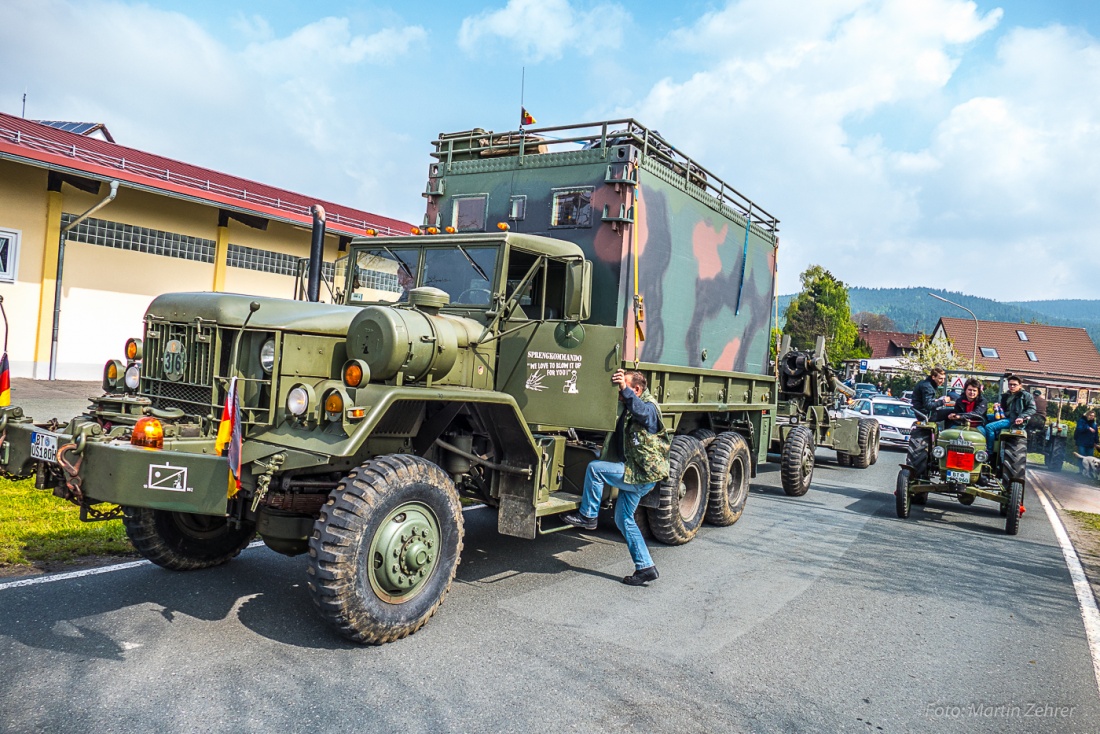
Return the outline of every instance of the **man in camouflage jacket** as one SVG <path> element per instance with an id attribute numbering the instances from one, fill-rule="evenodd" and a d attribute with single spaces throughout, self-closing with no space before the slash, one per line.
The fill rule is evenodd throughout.
<path id="1" fill-rule="evenodd" d="M 669 475 L 669 456 L 670 440 L 662 422 L 657 401 L 648 391 L 644 375 L 637 371 L 616 370 L 611 382 L 620 390 L 619 399 L 625 404 L 611 441 L 605 446 L 604 457 L 588 464 L 580 510 L 561 516 L 565 522 L 576 527 L 595 530 L 598 511 L 606 483 L 619 488 L 615 509 L 615 522 L 625 539 L 636 568 L 635 574 L 623 578 L 623 583 L 637 587 L 659 577 L 634 517 L 641 498 Z"/>

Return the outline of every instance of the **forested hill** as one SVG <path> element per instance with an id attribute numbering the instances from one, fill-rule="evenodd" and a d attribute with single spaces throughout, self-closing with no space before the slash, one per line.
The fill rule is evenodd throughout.
<path id="1" fill-rule="evenodd" d="M 899 331 L 930 333 L 941 316 L 969 318 L 967 312 L 929 296 L 930 291 L 960 304 L 973 311 L 982 320 L 1044 324 L 1062 326 L 1085 327 L 1096 344 L 1100 345 L 1100 300 L 1060 300 L 1021 302 L 1002 302 L 952 291 L 930 288 L 872 288 L 854 287 L 849 289 L 851 313 L 863 311 L 885 315 L 894 321 Z M 779 297 L 780 319 L 793 296 L 792 294 Z"/>

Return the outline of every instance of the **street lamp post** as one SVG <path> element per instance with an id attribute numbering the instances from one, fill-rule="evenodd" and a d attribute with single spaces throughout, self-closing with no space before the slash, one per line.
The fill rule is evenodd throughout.
<path id="1" fill-rule="evenodd" d="M 928 295 L 932 297 L 957 307 L 969 313 L 974 320 L 975 325 L 974 342 L 972 354 L 972 371 L 976 369 L 976 360 L 978 340 L 978 320 L 974 312 L 962 305 L 938 295 L 929 292 Z"/>

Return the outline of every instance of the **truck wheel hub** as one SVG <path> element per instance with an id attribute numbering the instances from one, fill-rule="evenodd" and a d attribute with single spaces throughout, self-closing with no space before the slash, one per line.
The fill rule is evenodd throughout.
<path id="1" fill-rule="evenodd" d="M 384 600 L 392 602 L 402 602 L 419 592 L 435 565 L 436 555 L 432 550 L 439 544 L 439 524 L 433 512 L 427 507 L 418 503 L 407 503 L 390 512 L 377 530 L 372 541 L 370 551 L 371 564 L 369 577 L 372 588 Z"/>

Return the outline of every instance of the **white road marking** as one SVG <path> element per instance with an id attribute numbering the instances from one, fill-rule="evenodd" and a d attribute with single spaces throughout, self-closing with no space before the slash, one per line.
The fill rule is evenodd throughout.
<path id="1" fill-rule="evenodd" d="M 1093 662 L 1096 681 L 1100 693 L 1100 611 L 1082 565 L 1065 528 L 1046 492 L 1036 485 L 1032 485 L 1035 489 L 1056 535 L 1065 559 L 1078 600 Z"/>
<path id="2" fill-rule="evenodd" d="M 102 574 L 124 570 L 150 564 L 149 560 L 140 560 L 70 572 L 38 576 L 0 583 L 0 591 L 8 589 L 30 586 Z M 263 545 L 262 541 L 257 540 L 249 544 L 247 548 L 255 548 Z"/>

